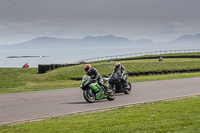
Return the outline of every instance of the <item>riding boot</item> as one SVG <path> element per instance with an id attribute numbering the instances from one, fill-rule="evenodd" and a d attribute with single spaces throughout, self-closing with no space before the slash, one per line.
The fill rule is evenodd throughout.
<path id="1" fill-rule="evenodd" d="M 108 85 L 107 87 L 104 83 L 102 86 L 104 87 L 106 92 L 111 93 L 112 92 L 108 87 Z"/>

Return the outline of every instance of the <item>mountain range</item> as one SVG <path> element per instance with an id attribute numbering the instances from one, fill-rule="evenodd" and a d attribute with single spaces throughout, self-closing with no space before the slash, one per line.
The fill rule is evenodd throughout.
<path id="1" fill-rule="evenodd" d="M 111 35 L 107 35 L 105 36 L 98 36 L 96 37 L 88 36 L 81 39 L 63 39 L 51 37 L 41 37 L 35 38 L 26 42 L 16 44 L 4 45 L 0 45 L 0 49 L 45 49 L 64 48 L 70 48 L 81 47 L 79 48 L 86 47 L 101 47 L 116 46 L 135 45 L 148 45 L 157 44 L 152 41 L 148 39 L 135 40 L 131 40 L 127 38 L 123 37 L 118 37 Z M 183 44 L 200 43 L 200 32 L 199 34 L 193 35 L 188 35 L 186 34 L 179 37 L 178 38 L 171 41 L 160 43 L 159 42 L 160 45 L 165 44 L 171 45 L 178 44 Z"/>

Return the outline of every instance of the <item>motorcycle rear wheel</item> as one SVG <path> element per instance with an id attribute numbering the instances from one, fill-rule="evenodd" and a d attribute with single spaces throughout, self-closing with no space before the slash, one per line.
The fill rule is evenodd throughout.
<path id="1" fill-rule="evenodd" d="M 94 103 L 95 101 L 95 94 L 91 91 L 93 90 L 91 90 L 87 89 L 89 90 L 84 90 L 83 93 L 83 95 L 85 99 L 88 103 Z"/>
<path id="2" fill-rule="evenodd" d="M 107 98 L 107 100 L 112 101 L 115 99 L 115 92 L 114 91 L 110 93 L 114 93 L 112 95 L 108 95 Z"/>

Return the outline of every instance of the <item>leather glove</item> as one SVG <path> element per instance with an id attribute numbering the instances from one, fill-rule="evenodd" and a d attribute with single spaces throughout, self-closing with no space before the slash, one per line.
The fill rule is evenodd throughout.
<path id="1" fill-rule="evenodd" d="M 119 77 L 117 78 L 122 79 L 122 76 L 120 75 L 117 76 Z"/>
<path id="2" fill-rule="evenodd" d="M 94 79 L 91 81 L 94 83 L 97 81 Z"/>

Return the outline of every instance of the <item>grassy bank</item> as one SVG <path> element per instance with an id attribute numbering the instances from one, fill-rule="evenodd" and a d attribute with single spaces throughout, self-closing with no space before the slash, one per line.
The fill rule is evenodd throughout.
<path id="1" fill-rule="evenodd" d="M 59 117 L 57 118 L 52 118 L 37 122 L 32 122 L 19 124 L 9 125 L 0 126 L 0 132 L 2 133 L 6 132 L 13 133 L 20 132 L 20 133 L 51 132 L 77 132 L 75 133 L 82 132 L 94 132 L 92 133 L 101 132 L 109 132 L 113 133 L 120 132 L 150 132 L 148 133 L 157 132 L 175 132 L 184 133 L 188 132 L 199 133 L 200 131 L 200 95 L 199 97 L 187 98 L 181 100 L 146 103 L 130 107 L 124 107 L 103 112 L 99 112 L 83 114 Z"/>
<path id="2" fill-rule="evenodd" d="M 71 66 L 64 68 L 55 69 L 44 74 L 37 74 L 39 69 L 35 68 L 31 68 L 27 69 L 21 68 L 0 68 L 0 94 L 21 92 L 34 91 L 42 90 L 57 89 L 79 87 L 82 81 L 71 80 L 74 78 L 82 78 L 85 73 L 84 69 L 84 65 Z M 126 67 L 126 71 L 129 72 L 152 71 L 172 70 L 189 69 L 194 69 L 200 68 L 200 58 L 184 58 L 168 59 L 162 58 L 165 60 L 159 63 L 157 59 L 146 59 L 138 60 L 120 61 Z M 152 75 L 148 76 L 130 77 L 127 79 L 131 82 L 149 81 L 154 80 L 172 79 L 177 78 L 181 78 L 200 77 L 200 73 L 185 73 L 183 74 L 173 74 L 152 76 Z M 92 66 L 98 69 L 98 70 L 102 76 L 107 76 L 112 73 L 116 62 L 111 63 L 105 62 L 98 62 L 96 63 L 91 63 Z"/>

